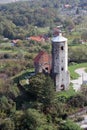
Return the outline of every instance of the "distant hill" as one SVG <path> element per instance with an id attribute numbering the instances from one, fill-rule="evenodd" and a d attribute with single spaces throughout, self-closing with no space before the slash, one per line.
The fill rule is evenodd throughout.
<path id="1" fill-rule="evenodd" d="M 16 0 L 17 1 L 19 2 L 15 3 L 15 0 L 5 0 L 0 0 L 0 3 L 7 3 L 11 2 L 11 4 L 8 4 L 0 5 L 0 35 L 6 37 L 10 39 L 19 38 L 23 39 L 23 37 L 25 37 L 35 35 L 41 31 L 38 31 L 35 27 L 42 28 L 48 27 L 51 28 L 61 25 L 65 26 L 63 28 L 64 32 L 65 31 L 73 29 L 76 25 L 77 25 L 83 24 L 85 29 L 85 27 L 87 22 L 85 22 L 86 20 L 86 15 L 83 15 L 86 3 L 87 3 L 87 1 L 83 0 L 84 1 L 79 0 L 46 0 Z M 65 5 L 70 5 L 71 8 L 65 8 Z M 75 11 L 79 12 L 83 12 L 83 13 L 79 13 L 79 18 L 77 12 Z M 50 35 L 51 35 L 50 31 L 49 34 Z M 84 2 L 85 2 L 86 2 L 85 5 Z M 78 9 L 78 10 L 75 9 L 79 8 Z"/>
<path id="2" fill-rule="evenodd" d="M 0 4 L 4 4 L 13 2 L 22 1 L 27 1 L 25 0 L 0 0 Z"/>
<path id="3" fill-rule="evenodd" d="M 14 0 L 0 0 L 0 4 L 8 3 L 16 1 Z"/>
<path id="4" fill-rule="evenodd" d="M 86 0 L 74 0 L 72 1 L 72 0 L 60 0 L 60 2 L 59 2 L 59 0 L 53 0 L 59 2 L 59 3 L 64 3 L 65 5 L 66 3 L 72 4 L 72 3 L 77 3 L 77 4 L 80 3 L 80 4 L 84 4 L 84 3 L 87 4 L 87 1 Z M 17 2 L 17 1 L 36 1 L 36 0 L 0 0 L 0 4 L 12 3 L 12 2 Z M 50 0 L 50 2 L 53 2 Z M 38 1 L 38 0 L 37 0 Z M 49 1 L 49 0 L 48 0 Z"/>

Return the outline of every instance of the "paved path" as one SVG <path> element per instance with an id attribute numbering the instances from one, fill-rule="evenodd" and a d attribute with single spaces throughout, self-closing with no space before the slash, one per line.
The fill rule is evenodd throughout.
<path id="1" fill-rule="evenodd" d="M 71 80 L 71 83 L 73 83 L 73 88 L 76 90 L 74 91 L 78 91 L 80 88 L 82 84 L 82 82 L 86 82 L 87 84 L 87 73 L 85 72 L 85 68 L 78 68 L 80 69 L 76 69 L 75 71 L 78 75 L 79 73 L 79 78 L 74 80 Z M 76 124 L 80 125 L 81 128 L 85 129 L 86 128 L 87 130 L 87 115 L 83 115 L 84 119 L 84 120 Z"/>
<path id="2" fill-rule="evenodd" d="M 83 129 L 87 129 L 87 115 L 84 115 L 81 117 L 85 118 L 83 120 L 77 123 L 79 125 L 81 125 L 79 126 Z"/>
<path id="3" fill-rule="evenodd" d="M 75 72 L 79 74 L 80 77 L 78 79 L 72 80 L 71 79 L 71 83 L 73 83 L 73 87 L 77 92 L 79 90 L 81 86 L 83 81 L 86 82 L 87 82 L 87 73 L 85 72 L 85 68 L 78 68 L 80 69 L 76 69 Z"/>

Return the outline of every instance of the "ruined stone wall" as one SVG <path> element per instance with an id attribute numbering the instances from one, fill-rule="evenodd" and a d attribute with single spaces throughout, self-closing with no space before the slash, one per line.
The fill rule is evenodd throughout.
<path id="1" fill-rule="evenodd" d="M 45 71 L 49 73 L 50 73 L 51 68 L 51 64 L 52 60 L 50 55 L 49 54 L 45 52 L 42 56 L 41 54 L 39 59 L 37 63 L 36 61 L 34 64 L 35 68 L 35 72 L 37 73 Z"/>

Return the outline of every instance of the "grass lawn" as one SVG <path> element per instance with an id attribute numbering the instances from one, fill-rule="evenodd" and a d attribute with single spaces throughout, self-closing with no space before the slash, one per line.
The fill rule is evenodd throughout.
<path id="1" fill-rule="evenodd" d="M 64 102 L 69 98 L 72 96 L 77 94 L 77 91 L 76 93 L 72 86 L 70 83 L 70 86 L 68 90 L 66 91 L 62 91 L 57 93 L 57 99 L 62 102 Z"/>
<path id="2" fill-rule="evenodd" d="M 76 39 L 80 38 L 81 34 L 81 33 L 77 31 L 73 31 L 71 35 L 70 34 L 67 36 L 65 37 L 67 37 L 69 41 L 74 41 L 72 40 Z M 69 42 L 68 41 L 68 43 L 69 43 Z"/>
<path id="3" fill-rule="evenodd" d="M 5 43 L 0 43 L 0 47 L 12 47 L 11 42 L 3 42 Z"/>
<path id="4" fill-rule="evenodd" d="M 4 48 L 0 49 L 0 54 L 6 54 L 4 53 L 12 55 L 19 54 L 24 55 L 30 53 L 23 48 L 21 46 L 20 48 L 18 47 L 12 47 L 8 49 Z"/>
<path id="5" fill-rule="evenodd" d="M 75 74 L 75 70 L 79 68 L 84 68 L 85 66 L 87 72 L 87 63 L 79 63 L 81 64 L 77 64 L 71 65 L 69 66 L 69 70 L 71 79 L 76 79 L 80 76 L 76 73 Z"/>
<path id="6" fill-rule="evenodd" d="M 30 69 L 28 69 L 24 71 L 23 71 L 15 76 L 11 78 L 15 81 L 13 82 L 17 82 L 18 80 L 22 80 L 20 81 L 27 79 L 25 78 L 29 78 L 30 74 L 30 73 L 34 72 L 34 68 Z"/>
<path id="7" fill-rule="evenodd" d="M 85 70 L 87 73 L 87 66 Z"/>
<path id="8" fill-rule="evenodd" d="M 37 29 L 39 32 L 39 33 L 43 34 L 44 33 L 48 33 L 49 29 L 49 27 L 39 28 L 41 27 L 37 28 Z"/>

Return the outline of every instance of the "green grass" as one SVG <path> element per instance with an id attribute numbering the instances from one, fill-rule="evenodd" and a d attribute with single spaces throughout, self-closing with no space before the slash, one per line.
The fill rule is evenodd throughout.
<path id="1" fill-rule="evenodd" d="M 11 78 L 15 81 L 13 82 L 17 82 L 18 80 L 22 81 L 23 80 L 27 77 L 29 77 L 30 73 L 33 72 L 34 72 L 34 68 L 30 69 L 25 70 L 13 77 Z"/>
<path id="2" fill-rule="evenodd" d="M 87 73 L 87 68 L 85 70 Z"/>
<path id="3" fill-rule="evenodd" d="M 18 54 L 22 54 L 23 55 L 28 54 L 28 51 L 24 50 L 24 48 L 20 47 L 21 48 L 17 47 L 13 47 L 9 48 L 10 49 L 4 48 L 0 49 L 0 54 L 5 54 L 6 53 L 11 55 L 12 54 L 13 55 Z"/>
<path id="4" fill-rule="evenodd" d="M 77 31 L 73 31 L 72 34 L 67 36 L 67 37 L 69 41 L 73 41 L 74 39 L 79 38 L 81 37 L 81 33 Z"/>
<path id="5" fill-rule="evenodd" d="M 9 42 L 3 42 L 5 43 L 0 43 L 0 46 L 3 47 L 12 47 L 11 43 Z"/>
<path id="6" fill-rule="evenodd" d="M 36 29 L 40 32 L 38 33 L 44 34 L 42 33 L 47 33 L 49 31 L 49 27 L 46 27 L 42 28 L 38 28 Z"/>
<path id="7" fill-rule="evenodd" d="M 81 64 L 77 64 L 71 65 L 69 66 L 69 70 L 71 79 L 76 79 L 80 76 L 76 73 L 75 74 L 75 70 L 79 68 L 86 68 L 87 71 L 87 63 L 79 63 Z"/>
<path id="8" fill-rule="evenodd" d="M 87 48 L 87 44 L 86 43 L 84 44 L 79 44 L 75 43 L 73 44 L 69 44 L 69 47 L 73 49 L 82 49 L 80 48 L 86 49 Z"/>
<path id="9" fill-rule="evenodd" d="M 4 69 L 6 69 L 4 68 L 8 66 L 5 64 L 4 65 L 0 64 L 0 71 L 2 71 Z"/>
<path id="10" fill-rule="evenodd" d="M 70 84 L 70 86 L 68 90 L 66 91 L 62 91 L 57 93 L 57 99 L 62 102 L 66 102 L 66 100 L 72 96 L 77 94 L 77 91 L 76 93 L 72 86 L 72 84 Z"/>

